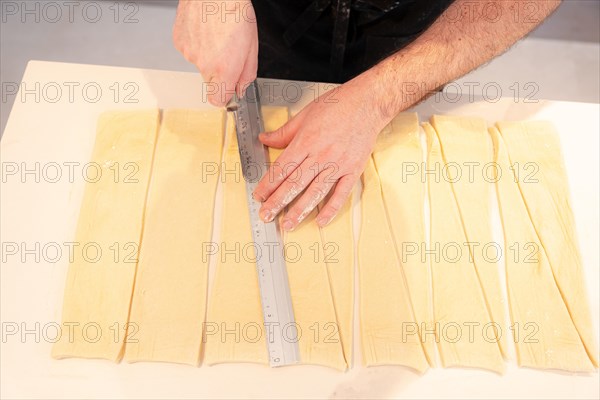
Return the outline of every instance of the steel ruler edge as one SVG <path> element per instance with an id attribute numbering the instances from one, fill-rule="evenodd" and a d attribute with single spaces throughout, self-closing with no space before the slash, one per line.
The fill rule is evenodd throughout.
<path id="1" fill-rule="evenodd" d="M 252 194 L 260 179 L 267 171 L 267 150 L 257 137 L 264 129 L 262 119 L 258 85 L 255 80 L 248 87 L 243 98 L 234 97 L 227 106 L 227 111 L 233 111 L 235 118 L 236 132 L 243 176 L 245 181 L 252 233 L 256 251 L 256 261 L 268 354 L 270 367 L 275 367 L 293 364 L 300 362 L 297 334 L 285 261 L 281 233 L 275 220 L 269 223 L 262 221 L 259 216 L 260 203 L 253 198 Z"/>

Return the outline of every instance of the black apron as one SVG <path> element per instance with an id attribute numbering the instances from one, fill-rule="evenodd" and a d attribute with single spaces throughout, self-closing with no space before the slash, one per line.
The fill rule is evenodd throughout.
<path id="1" fill-rule="evenodd" d="M 413 41 L 422 33 L 443 13 L 454 0 L 252 0 L 258 22 L 259 50 L 258 77 L 311 81 L 343 83 L 371 67 Z"/>

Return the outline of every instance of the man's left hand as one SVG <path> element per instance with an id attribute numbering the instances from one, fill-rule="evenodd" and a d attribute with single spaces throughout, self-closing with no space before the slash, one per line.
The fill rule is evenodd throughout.
<path id="1" fill-rule="evenodd" d="M 282 229 L 293 230 L 324 198 L 333 189 L 333 193 L 318 215 L 316 221 L 321 226 L 327 225 L 335 216 L 344 204 L 364 169 L 374 146 L 377 135 L 389 121 L 378 114 L 367 79 L 358 77 L 316 99 L 278 130 L 261 134 L 259 138 L 266 146 L 286 149 L 269 168 L 268 173 L 262 178 L 254 192 L 254 197 L 263 203 L 260 212 L 261 218 L 268 222 L 272 220 L 294 199 L 299 197 L 288 210 L 282 222 Z"/>

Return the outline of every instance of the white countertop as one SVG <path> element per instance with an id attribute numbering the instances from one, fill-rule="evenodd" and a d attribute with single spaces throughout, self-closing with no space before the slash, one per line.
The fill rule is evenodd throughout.
<path id="1" fill-rule="evenodd" d="M 518 368 L 513 356 L 503 377 L 481 370 L 433 368 L 422 377 L 403 367 L 362 367 L 358 342 L 356 337 L 354 368 L 344 373 L 317 366 L 298 366 L 276 369 L 250 364 L 230 364 L 197 368 L 181 365 L 156 363 L 116 364 L 107 361 L 72 359 L 57 361 L 50 357 L 51 343 L 44 339 L 44 328 L 59 321 L 68 260 L 65 254 L 54 263 L 48 255 L 37 261 L 30 254 L 23 263 L 19 255 L 8 255 L 3 247 L 0 292 L 3 333 L 0 356 L 1 398 L 72 398 L 78 397 L 127 398 L 158 398 L 165 397 L 198 398 L 266 397 L 279 398 L 373 398 L 382 397 L 405 398 L 599 398 L 599 374 L 581 375 Z M 202 82 L 200 74 L 33 61 L 29 63 L 22 81 L 30 93 L 16 98 L 1 142 L 2 180 L 0 194 L 0 232 L 3 245 L 13 242 L 29 245 L 72 242 L 85 181 L 81 178 L 81 165 L 88 163 L 94 141 L 97 116 L 105 110 L 140 108 L 210 108 L 202 99 Z M 490 123 L 500 120 L 546 119 L 553 122 L 560 133 L 594 321 L 598 335 L 599 293 L 599 135 L 600 108 L 598 104 L 544 101 L 525 103 L 520 99 L 505 97 L 496 102 L 475 98 L 471 102 L 465 93 L 460 101 L 435 96 L 415 108 L 422 120 L 435 113 L 482 116 Z M 288 105 L 295 111 L 330 87 L 323 84 L 269 81 L 275 95 L 262 91 L 263 104 Z M 36 182 L 33 174 L 6 174 L 14 166 L 32 166 L 40 162 L 41 181 Z M 32 332 L 22 338 L 18 335 L 5 335 L 6 330 L 15 325 L 41 334 L 39 340 Z M 54 177 L 52 162 L 60 165 L 63 176 L 56 182 L 50 182 Z M 65 163 L 74 162 L 75 177 L 71 183 Z M 135 92 L 131 97 L 138 103 L 125 103 L 125 95 Z M 97 87 L 103 92 L 96 100 Z"/>

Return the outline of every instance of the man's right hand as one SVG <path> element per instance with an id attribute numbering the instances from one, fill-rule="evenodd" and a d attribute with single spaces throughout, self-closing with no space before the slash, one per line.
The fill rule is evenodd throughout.
<path id="1" fill-rule="evenodd" d="M 186 0 L 180 0 L 173 32 L 173 38 L 175 46 L 188 61 L 196 65 L 206 82 L 214 85 L 218 90 L 207 90 L 209 103 L 218 106 L 224 106 L 232 98 L 234 91 L 239 96 L 243 94 L 247 86 L 256 78 L 258 62 L 258 38 L 255 14 L 250 0 L 226 1 Z"/>

